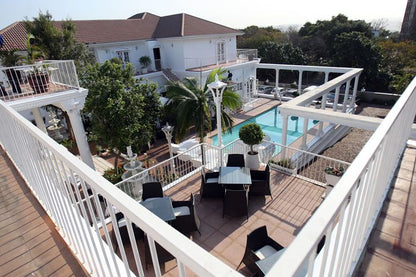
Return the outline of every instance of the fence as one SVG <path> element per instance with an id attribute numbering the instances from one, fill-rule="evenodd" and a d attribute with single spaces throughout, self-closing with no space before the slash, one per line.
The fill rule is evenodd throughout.
<path id="1" fill-rule="evenodd" d="M 79 88 L 78 79 L 73 61 L 44 61 L 31 65 L 8 67 L 4 67 L 0 68 L 0 80 L 3 80 L 2 85 L 0 82 L 0 99 L 4 101 L 14 100 L 25 97 L 47 93 L 58 92 L 75 88 Z"/>
<path id="2" fill-rule="evenodd" d="M 180 276 L 185 276 L 185 267 L 196 275 L 205 276 L 241 276 L 240 274 L 223 263 L 174 229 L 90 168 L 4 103 L 0 100 L 0 143 L 25 180 L 31 190 L 57 227 L 62 237 L 80 262 L 91 276 L 144 276 L 142 261 L 143 253 L 139 252 L 136 242 L 135 230 L 138 226 L 147 236 L 148 254 L 154 266 L 155 276 L 161 276 L 156 243 L 164 248 L 175 258 Z M 120 232 L 119 227 L 119 214 L 124 216 L 127 235 Z M 132 242 L 130 248 L 125 248 L 123 243 L 126 239 Z"/>
<path id="3" fill-rule="evenodd" d="M 390 183 L 410 133 L 415 114 L 416 104 L 416 77 L 364 147 L 328 197 L 317 210 L 292 243 L 278 261 L 268 273 L 268 276 L 291 276 L 308 273 L 308 276 L 347 276 L 352 275 L 375 223 L 389 188 Z M 325 235 L 325 243 L 323 249 L 318 255 L 316 250 L 318 244 Z"/>

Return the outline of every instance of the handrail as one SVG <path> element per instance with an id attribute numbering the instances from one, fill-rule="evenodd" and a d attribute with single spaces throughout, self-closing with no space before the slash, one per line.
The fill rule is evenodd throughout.
<path id="1" fill-rule="evenodd" d="M 328 197 L 320 206 L 281 257 L 269 271 L 267 276 L 293 276 L 297 274 L 306 262 L 308 265 L 308 275 L 342 276 L 352 274 L 357 261 L 363 250 L 387 192 L 400 156 L 408 138 L 415 114 L 416 106 L 416 77 L 408 87 L 376 131 L 372 136 Z M 327 239 L 319 262 L 314 261 L 316 254 L 315 249 L 324 234 Z"/>
<path id="2" fill-rule="evenodd" d="M 177 258 L 179 270 L 183 272 L 185 266 L 191 269 L 195 274 L 203 276 L 241 276 L 240 274 L 191 241 L 106 180 L 95 171 L 82 162 L 3 102 L 0 100 L 0 143 L 39 201 L 59 230 L 60 234 L 89 273 L 94 276 L 130 276 L 134 274 L 130 269 L 118 228 L 113 229 L 117 241 L 111 239 L 109 227 L 105 223 L 105 214 L 109 212 L 112 223 L 116 222 L 115 214 L 118 210 L 124 214 L 131 239 L 135 241 L 132 223 L 139 227 L 148 235 L 150 248 L 154 249 L 155 241 Z M 143 276 L 143 270 L 137 249 L 133 249 L 134 260 L 137 265 L 139 275 Z M 117 247 L 121 254 L 121 258 L 116 255 L 112 247 Z M 155 274 L 160 276 L 160 268 L 155 266 Z M 152 258 L 157 259 L 156 252 L 151 250 Z M 106 210 L 101 210 L 100 206 L 106 203 Z M 76 175 L 80 182 L 73 183 Z M 86 192 L 94 197 L 85 197 Z"/>

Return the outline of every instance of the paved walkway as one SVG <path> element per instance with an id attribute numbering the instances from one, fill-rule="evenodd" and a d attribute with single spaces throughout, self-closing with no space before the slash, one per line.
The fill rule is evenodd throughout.
<path id="1" fill-rule="evenodd" d="M 411 276 L 416 276 L 416 147 L 409 146 L 406 150 L 402 159 L 401 164 L 383 207 L 381 214 L 371 236 L 362 264 L 356 276 L 398 276 L 402 277 Z"/>
<path id="2" fill-rule="evenodd" d="M 87 276 L 62 239 L 55 229 L 54 225 L 51 221 L 48 216 L 27 187 L 26 184 L 12 164 L 9 160 L 4 151 L 0 148 L 0 276 Z"/>

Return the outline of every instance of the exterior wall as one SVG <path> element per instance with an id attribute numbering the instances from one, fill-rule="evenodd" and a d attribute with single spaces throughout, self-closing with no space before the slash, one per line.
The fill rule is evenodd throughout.
<path id="1" fill-rule="evenodd" d="M 179 70 L 184 68 L 184 54 L 183 50 L 184 46 L 184 39 L 160 39 L 159 42 L 160 43 L 161 59 L 162 68 L 170 68 L 173 70 Z"/>
<path id="2" fill-rule="evenodd" d="M 109 60 L 115 57 L 118 57 L 116 51 L 127 51 L 129 54 L 129 58 L 130 62 L 134 65 L 136 73 L 140 73 L 141 66 L 139 62 L 140 57 L 145 55 L 149 56 L 152 60 L 151 66 L 149 66 L 149 69 L 154 68 L 153 56 L 152 49 L 149 50 L 149 44 L 143 41 L 138 42 L 120 43 L 109 44 L 93 45 L 88 46 L 93 49 L 95 53 L 96 58 L 99 63 L 103 63 L 107 60 Z"/>
<path id="3" fill-rule="evenodd" d="M 217 64 L 217 43 L 224 42 L 225 46 L 225 62 L 236 61 L 236 35 L 224 35 L 222 36 L 215 36 L 200 38 L 191 38 L 185 39 L 184 47 L 183 51 L 185 60 L 185 65 L 184 69 L 196 68 L 197 67 Z"/>

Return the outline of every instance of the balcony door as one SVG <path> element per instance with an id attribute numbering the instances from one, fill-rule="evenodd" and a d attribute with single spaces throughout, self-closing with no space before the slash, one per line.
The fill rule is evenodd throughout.
<path id="1" fill-rule="evenodd" d="M 126 65 L 126 64 L 130 62 L 129 56 L 129 52 L 127 51 L 116 51 L 117 57 L 121 59 L 123 67 L 123 69 Z"/>
<path id="2" fill-rule="evenodd" d="M 224 63 L 225 61 L 225 42 L 221 41 L 223 42 L 217 42 L 217 63 Z"/>

